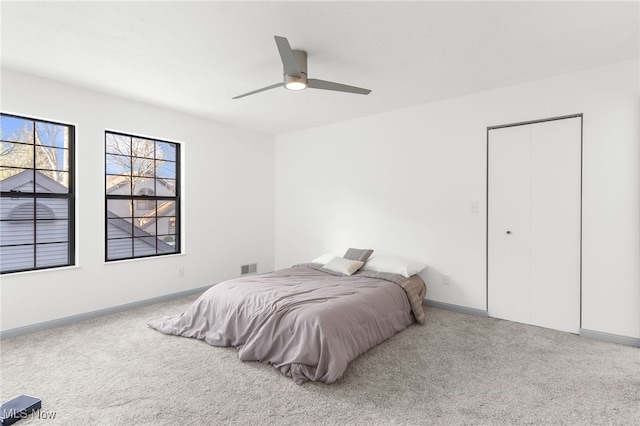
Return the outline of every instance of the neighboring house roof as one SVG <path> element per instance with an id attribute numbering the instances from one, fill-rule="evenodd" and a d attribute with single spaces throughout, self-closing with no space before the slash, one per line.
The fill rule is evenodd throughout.
<path id="1" fill-rule="evenodd" d="M 168 214 L 175 210 L 175 203 L 171 201 L 172 202 L 163 202 L 158 205 L 157 208 L 152 210 L 138 218 L 137 219 L 138 223 L 142 228 L 146 228 L 155 223 L 158 217 L 166 217 L 172 215 Z"/>
<path id="2" fill-rule="evenodd" d="M 68 188 L 52 179 L 46 175 L 38 171 L 34 171 L 37 176 L 36 182 L 34 182 L 34 175 L 33 170 L 25 170 L 7 178 L 0 180 L 0 191 L 8 191 L 15 190 L 20 191 L 20 188 L 24 188 L 25 191 L 32 192 L 33 188 L 29 185 L 35 185 L 42 190 L 36 192 L 62 193 L 66 193 Z"/>
<path id="3" fill-rule="evenodd" d="M 132 236 L 138 238 L 143 242 L 150 246 L 156 246 L 147 241 L 154 241 L 160 253 L 169 253 L 175 251 L 174 247 L 157 238 L 153 235 L 134 225 L 132 230 L 132 224 L 109 210 L 107 210 L 107 218 L 109 219 L 108 223 L 110 226 L 114 226 Z M 144 237 L 151 237 L 149 238 L 142 238 Z"/>
<path id="4" fill-rule="evenodd" d="M 106 175 L 106 183 L 107 193 L 112 193 L 121 188 L 125 186 L 130 186 L 130 181 L 127 177 L 118 175 Z"/>

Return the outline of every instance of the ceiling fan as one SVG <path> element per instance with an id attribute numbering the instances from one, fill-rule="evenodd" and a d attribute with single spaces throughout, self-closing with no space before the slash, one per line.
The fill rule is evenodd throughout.
<path id="1" fill-rule="evenodd" d="M 285 37 L 274 36 L 283 65 L 283 69 L 284 79 L 283 83 L 278 83 L 237 96 L 231 99 L 237 99 L 282 86 L 290 90 L 302 90 L 308 87 L 310 88 L 368 95 L 372 90 L 347 85 L 318 79 L 312 79 L 307 77 L 307 52 L 300 50 L 293 50 Z"/>

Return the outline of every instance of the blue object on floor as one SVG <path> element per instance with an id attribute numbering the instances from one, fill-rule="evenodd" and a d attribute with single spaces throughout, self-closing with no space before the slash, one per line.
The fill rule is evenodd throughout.
<path id="1" fill-rule="evenodd" d="M 3 403 L 0 409 L 0 425 L 3 426 L 11 425 L 21 419 L 25 418 L 30 414 L 37 410 L 41 409 L 41 400 L 37 398 L 26 395 L 21 395 L 5 403 Z"/>

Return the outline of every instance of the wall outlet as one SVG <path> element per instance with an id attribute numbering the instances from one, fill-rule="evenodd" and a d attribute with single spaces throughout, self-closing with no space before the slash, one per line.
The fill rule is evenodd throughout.
<path id="1" fill-rule="evenodd" d="M 450 281 L 451 279 L 450 275 L 444 274 L 442 276 L 442 284 L 446 286 L 448 286 L 450 285 Z"/>
<path id="2" fill-rule="evenodd" d="M 469 209 L 470 213 L 475 214 L 477 214 L 479 210 L 479 205 L 478 201 L 471 201 L 469 205 Z"/>
<path id="3" fill-rule="evenodd" d="M 251 263 L 253 264 L 242 265 L 241 268 L 241 275 L 253 274 L 257 272 L 257 263 Z"/>
<path id="4" fill-rule="evenodd" d="M 184 267 L 179 267 L 177 271 L 177 276 L 179 277 L 183 277 L 184 275 Z"/>

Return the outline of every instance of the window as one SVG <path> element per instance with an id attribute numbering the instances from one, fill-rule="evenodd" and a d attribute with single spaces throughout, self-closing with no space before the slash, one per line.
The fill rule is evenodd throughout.
<path id="1" fill-rule="evenodd" d="M 180 181 L 180 146 L 176 143 L 106 131 L 105 136 L 105 183 L 106 261 L 137 258 L 172 254 L 180 252 L 180 199 L 179 195 Z"/>
<path id="2" fill-rule="evenodd" d="M 73 166 L 75 134 L 74 126 L 0 113 L 0 273 L 7 273 L 74 265 L 74 179 Z"/>

